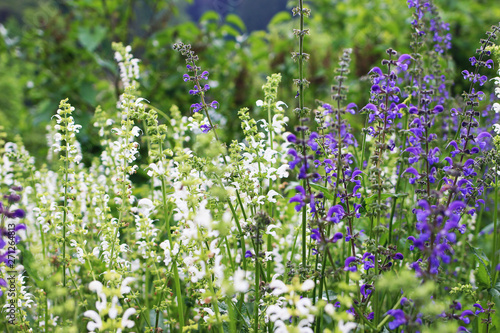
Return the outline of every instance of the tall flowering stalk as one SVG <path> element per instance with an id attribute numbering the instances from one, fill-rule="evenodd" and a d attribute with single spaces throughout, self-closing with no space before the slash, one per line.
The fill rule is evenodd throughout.
<path id="1" fill-rule="evenodd" d="M 62 182 L 63 190 L 62 196 L 64 201 L 61 208 L 63 213 L 61 225 L 62 231 L 62 259 L 61 264 L 63 276 L 63 286 L 66 287 L 67 280 L 66 275 L 67 263 L 66 253 L 67 221 L 69 214 L 69 204 L 74 198 L 74 193 L 71 192 L 74 185 L 75 175 L 75 165 L 81 162 L 81 156 L 76 141 L 76 132 L 77 134 L 82 126 L 75 124 L 72 114 L 75 109 L 67 101 L 69 99 L 61 100 L 57 113 L 54 117 L 56 120 L 55 130 L 57 131 L 54 137 L 55 142 L 52 147 L 56 153 L 60 153 L 60 159 L 62 163 L 59 171 L 63 178 Z"/>
<path id="2" fill-rule="evenodd" d="M 293 8 L 293 15 L 299 15 L 299 29 L 294 29 L 293 32 L 299 41 L 299 48 L 298 52 L 293 52 L 292 55 L 293 60 L 298 63 L 298 79 L 294 79 L 294 83 L 298 86 L 297 96 L 299 100 L 299 106 L 294 110 L 299 119 L 300 125 L 297 129 L 301 133 L 302 145 L 302 156 L 303 162 L 301 175 L 299 177 L 303 183 L 302 187 L 308 189 L 307 182 L 308 163 L 307 159 L 306 142 L 306 135 L 307 127 L 304 125 L 310 112 L 309 108 L 305 107 L 304 102 L 304 92 L 310 82 L 304 77 L 304 64 L 309 60 L 309 54 L 304 52 L 304 37 L 309 34 L 309 29 L 304 29 L 304 18 L 310 16 L 310 9 L 303 7 L 303 0 L 299 0 L 298 6 Z M 302 265 L 305 269 L 307 265 L 306 229 L 307 227 L 307 210 L 306 206 L 302 206 Z"/>
<path id="3" fill-rule="evenodd" d="M 140 135 L 140 129 L 134 125 L 134 118 L 136 118 L 138 113 L 137 108 L 142 106 L 137 101 L 136 93 L 138 88 L 136 80 L 139 76 L 137 61 L 131 56 L 131 47 L 124 47 L 120 44 L 114 44 L 115 53 L 115 57 L 119 64 L 122 81 L 125 91 L 120 97 L 118 104 L 120 111 L 120 127 L 111 130 L 116 134 L 117 138 L 111 145 L 117 148 L 116 163 L 117 169 L 115 191 L 115 201 L 119 207 L 119 218 L 112 222 L 114 231 L 108 241 L 111 248 L 108 255 L 109 261 L 109 268 L 114 269 L 118 259 L 117 248 L 120 247 L 120 251 L 126 251 L 126 246 L 119 246 L 119 230 L 128 224 L 128 211 L 134 199 L 132 196 L 132 184 L 129 177 L 137 171 L 138 166 L 133 164 L 137 157 L 138 153 L 138 143 L 133 140 Z"/>

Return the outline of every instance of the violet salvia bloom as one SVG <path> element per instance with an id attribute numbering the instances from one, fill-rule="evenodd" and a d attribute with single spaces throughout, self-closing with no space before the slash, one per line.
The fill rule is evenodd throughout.
<path id="1" fill-rule="evenodd" d="M 207 133 L 213 128 L 209 125 L 205 124 L 201 125 L 200 124 L 200 129 L 201 129 L 203 133 Z"/>
<path id="2" fill-rule="evenodd" d="M 360 291 L 363 296 L 364 297 L 368 297 L 372 292 L 373 287 L 372 285 L 364 284 L 360 287 Z"/>
<path id="3" fill-rule="evenodd" d="M 482 306 L 478 303 L 473 304 L 473 306 L 478 309 L 475 311 L 475 315 L 477 315 L 484 312 L 484 310 Z"/>
<path id="4" fill-rule="evenodd" d="M 392 309 L 388 311 L 386 313 L 394 318 L 394 320 L 388 323 L 388 325 L 389 329 L 393 330 L 401 326 L 401 325 L 405 325 L 408 321 L 405 314 L 403 310 L 398 309 L 392 310 Z"/>
<path id="5" fill-rule="evenodd" d="M 186 59 L 186 68 L 189 74 L 183 74 L 183 80 L 186 82 L 191 82 L 194 84 L 193 89 L 189 90 L 189 94 L 191 95 L 200 97 L 200 102 L 192 104 L 191 107 L 193 113 L 203 113 L 206 117 L 205 123 L 200 125 L 199 127 L 203 133 L 207 133 L 211 131 L 213 127 L 209 112 L 209 108 L 216 109 L 219 107 L 219 103 L 215 100 L 210 102 L 206 101 L 206 92 L 210 89 L 210 85 L 206 83 L 202 83 L 202 80 L 208 80 L 209 72 L 207 71 L 200 72 L 201 68 L 195 64 L 199 57 L 191 50 L 191 44 L 175 43 L 173 48 L 181 53 Z M 214 131 L 215 138 L 218 139 L 217 135 Z"/>
<path id="6" fill-rule="evenodd" d="M 474 316 L 474 312 L 470 310 L 466 310 L 462 312 L 459 318 L 461 320 L 466 324 L 468 324 L 470 323 L 470 319 L 469 316 Z"/>
<path id="7" fill-rule="evenodd" d="M 358 259 L 352 256 L 349 256 L 345 261 L 344 270 L 346 271 L 350 271 L 354 272 L 358 270 L 357 269 L 356 263 Z"/>
<path id="8" fill-rule="evenodd" d="M 11 194 L 3 197 L 8 199 L 8 203 L 5 207 L 1 201 L 0 204 L 0 219 L 2 223 L 0 230 L 0 263 L 5 263 L 5 265 L 13 269 L 10 265 L 12 262 L 12 255 L 16 255 L 15 247 L 9 242 L 13 240 L 16 245 L 22 240 L 18 233 L 21 230 L 26 230 L 26 225 L 23 223 L 19 223 L 15 220 L 25 218 L 25 213 L 23 209 L 17 208 L 11 209 L 13 204 L 15 208 L 21 197 L 16 193 L 12 192 Z M 9 229 L 4 228 L 5 219 L 9 219 L 9 225 L 16 224 L 13 228 L 10 225 Z"/>

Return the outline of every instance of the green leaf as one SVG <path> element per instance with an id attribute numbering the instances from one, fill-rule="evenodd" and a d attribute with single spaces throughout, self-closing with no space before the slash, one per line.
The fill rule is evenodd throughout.
<path id="1" fill-rule="evenodd" d="M 278 13 L 270 20 L 269 26 L 277 25 L 278 24 L 289 21 L 291 18 L 291 16 L 289 12 L 283 11 Z"/>
<path id="2" fill-rule="evenodd" d="M 234 14 L 228 14 L 226 17 L 226 23 L 233 25 L 237 27 L 242 31 L 240 32 L 245 32 L 246 30 L 245 24 L 244 23 L 239 16 L 238 16 Z"/>
<path id="3" fill-rule="evenodd" d="M 106 35 L 107 28 L 103 26 L 96 26 L 91 28 L 89 27 L 78 27 L 78 40 L 87 51 L 93 52 L 97 46 L 101 43 Z"/>
<path id="4" fill-rule="evenodd" d="M 473 247 L 470 243 L 467 243 L 472 251 L 479 265 L 476 272 L 476 276 L 480 285 L 482 285 L 484 289 L 490 288 L 492 285 L 492 281 L 490 272 L 488 266 L 489 266 L 487 257 L 481 249 Z"/>
<path id="5" fill-rule="evenodd" d="M 489 292 L 492 297 L 493 301 L 495 304 L 495 309 L 497 314 L 500 313 L 500 283 L 497 283 L 495 287 L 489 289 Z M 496 315 L 492 316 L 492 321 L 493 327 L 494 325 L 498 332 L 500 332 L 500 315 Z"/>
<path id="6" fill-rule="evenodd" d="M 327 188 L 321 185 L 315 183 L 311 183 L 310 186 L 315 189 L 323 193 L 327 199 L 333 200 L 334 198 L 334 197 L 330 190 Z"/>
<path id="7" fill-rule="evenodd" d="M 220 19 L 220 17 L 218 13 L 212 10 L 211 10 L 204 13 L 199 20 L 199 22 L 212 21 L 219 21 Z"/>
<path id="8" fill-rule="evenodd" d="M 241 33 L 237 30 L 231 26 L 226 24 L 220 28 L 222 33 L 225 34 L 229 35 L 233 37 L 237 37 L 241 35 Z"/>
<path id="9" fill-rule="evenodd" d="M 35 259 L 33 255 L 30 251 L 25 248 L 23 244 L 20 243 L 16 245 L 21 251 L 23 265 L 30 278 L 34 281 L 35 285 L 39 286 L 42 281 L 38 274 L 37 267 L 40 264 L 37 259 Z"/>

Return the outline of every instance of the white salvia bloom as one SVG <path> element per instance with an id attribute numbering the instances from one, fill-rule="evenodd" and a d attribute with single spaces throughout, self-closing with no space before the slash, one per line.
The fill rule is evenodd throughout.
<path id="1" fill-rule="evenodd" d="M 314 333 L 314 332 L 310 327 L 311 323 L 308 319 L 304 319 L 300 321 L 298 326 L 299 330 L 300 333 Z"/>
<path id="2" fill-rule="evenodd" d="M 277 305 L 269 305 L 266 311 L 267 316 L 269 316 L 270 321 L 273 322 L 288 320 L 291 316 L 288 310 Z"/>
<path id="3" fill-rule="evenodd" d="M 120 291 L 122 295 L 127 294 L 131 292 L 131 288 L 127 285 L 130 283 L 136 280 L 135 278 L 131 277 L 126 277 L 122 282 L 120 289 Z"/>
<path id="4" fill-rule="evenodd" d="M 112 298 L 112 302 L 111 307 L 109 310 L 108 315 L 111 319 L 115 319 L 116 318 L 118 314 L 118 310 L 116 306 L 118 303 L 118 298 L 119 297 L 115 296 Z"/>
<path id="5" fill-rule="evenodd" d="M 100 293 L 98 293 L 98 297 L 101 299 L 96 301 L 96 309 L 100 312 L 106 309 L 107 307 L 107 300 L 106 295 L 102 292 Z"/>
<path id="6" fill-rule="evenodd" d="M 494 103 L 492 107 L 493 109 L 496 113 L 500 113 L 500 103 Z"/>
<path id="7" fill-rule="evenodd" d="M 283 321 L 279 320 L 275 322 L 274 333 L 288 333 L 288 330 L 286 325 Z"/>
<path id="8" fill-rule="evenodd" d="M 211 317 L 212 317 L 216 314 L 215 313 L 212 309 L 205 307 L 204 309 L 203 307 L 203 311 L 204 311 Z M 207 321 L 208 319 L 207 317 L 209 316 L 204 316 L 204 320 Z"/>
<path id="9" fill-rule="evenodd" d="M 131 131 L 132 135 L 136 136 L 137 138 L 140 134 L 141 130 L 139 127 L 135 126 L 134 126 Z"/>
<path id="10" fill-rule="evenodd" d="M 324 308 L 324 312 L 331 316 L 333 316 L 335 311 L 335 307 L 330 303 L 328 303 Z"/>
<path id="11" fill-rule="evenodd" d="M 204 262 L 200 262 L 201 267 L 202 266 L 200 270 L 195 266 L 194 265 L 188 268 L 188 272 L 193 276 L 191 276 L 191 280 L 194 284 L 195 283 L 204 278 L 206 270 L 205 271 L 206 266 Z"/>
<path id="12" fill-rule="evenodd" d="M 270 288 L 273 289 L 272 293 L 273 295 L 278 296 L 282 294 L 287 293 L 289 290 L 288 286 L 282 281 L 280 280 L 273 280 L 269 285 Z"/>
<path id="13" fill-rule="evenodd" d="M 278 101 L 276 104 L 276 108 L 280 111 L 284 111 L 284 110 L 281 106 L 283 105 L 288 108 L 288 105 L 282 101 Z"/>
<path id="14" fill-rule="evenodd" d="M 313 280 L 309 279 L 305 281 L 304 281 L 301 287 L 301 290 L 304 291 L 308 291 L 314 288 L 315 284 Z"/>
<path id="15" fill-rule="evenodd" d="M 136 313 L 136 310 L 133 308 L 128 308 L 123 314 L 121 323 L 123 328 L 131 328 L 135 325 L 134 321 L 130 320 L 129 321 L 129 317 Z"/>
<path id="16" fill-rule="evenodd" d="M 270 224 L 267 228 L 266 230 L 266 234 L 273 236 L 273 237 L 277 238 L 277 236 L 276 231 L 273 231 L 273 229 L 278 228 L 278 226 L 273 224 Z"/>
<path id="17" fill-rule="evenodd" d="M 265 104 L 264 103 L 263 101 L 259 99 L 259 100 L 256 101 L 256 105 L 259 107 L 261 107 Z"/>
<path id="18" fill-rule="evenodd" d="M 267 195 L 267 200 L 272 203 L 276 203 L 277 201 L 278 200 L 274 199 L 274 196 L 278 195 L 281 196 L 279 193 L 274 190 L 270 190 Z"/>
<path id="19" fill-rule="evenodd" d="M 138 201 L 138 211 L 146 216 L 150 214 L 150 212 L 154 209 L 154 205 L 152 201 L 149 199 L 145 198 Z"/>
<path id="20" fill-rule="evenodd" d="M 149 168 L 148 172 L 147 173 L 149 177 L 153 177 L 153 176 L 157 177 L 165 174 L 166 172 L 165 167 L 164 169 L 163 162 L 161 161 L 156 162 L 158 163 L 151 163 L 148 168 Z"/>
<path id="21" fill-rule="evenodd" d="M 310 298 L 304 297 L 303 297 L 295 304 L 297 309 L 301 315 L 309 315 L 311 306 L 312 306 L 312 302 Z"/>
<path id="22" fill-rule="evenodd" d="M 494 124 L 493 127 L 494 130 L 497 135 L 500 135 L 500 124 Z"/>
<path id="23" fill-rule="evenodd" d="M 276 174 L 279 178 L 285 178 L 289 176 L 289 171 L 288 173 L 289 167 L 289 165 L 287 164 L 283 164 L 277 169 Z"/>
<path id="24" fill-rule="evenodd" d="M 89 311 L 85 311 L 83 315 L 86 317 L 91 318 L 89 319 L 93 320 L 88 322 L 87 327 L 88 331 L 92 333 L 97 329 L 101 329 L 102 327 L 102 321 L 100 316 L 97 312 L 92 310 L 87 310 Z"/>
<path id="25" fill-rule="evenodd" d="M 249 282 L 245 279 L 245 271 L 240 268 L 238 268 L 238 269 L 234 274 L 233 282 L 235 291 L 238 292 L 244 293 L 248 291 L 250 286 Z"/>
<path id="26" fill-rule="evenodd" d="M 283 116 L 279 114 L 275 114 L 273 117 L 272 122 L 272 126 L 275 133 L 280 134 L 282 133 L 285 128 L 286 125 L 289 120 L 289 118 L 287 117 L 283 117 Z"/>
<path id="27" fill-rule="evenodd" d="M 349 333 L 358 326 L 356 325 L 358 324 L 351 322 L 343 323 L 345 322 L 341 320 L 341 321 L 338 322 L 338 326 L 337 326 L 342 333 Z"/>
<path id="28" fill-rule="evenodd" d="M 97 281 L 93 281 L 89 283 L 89 289 L 92 291 L 94 291 L 99 294 L 100 293 L 102 292 L 103 286 L 101 282 Z"/>

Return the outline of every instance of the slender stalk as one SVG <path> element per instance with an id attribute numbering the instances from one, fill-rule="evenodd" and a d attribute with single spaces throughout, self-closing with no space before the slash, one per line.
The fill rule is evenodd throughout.
<path id="1" fill-rule="evenodd" d="M 394 217 L 397 203 L 397 197 L 394 197 L 393 200 L 389 222 L 389 232 L 387 244 L 392 244 L 393 222 Z M 395 193 L 398 194 L 400 193 L 399 190 L 401 179 L 399 176 L 396 184 Z M 408 127 L 408 112 L 405 112 L 404 120 L 405 128 L 406 130 Z M 406 136 L 407 138 L 406 132 L 404 132 L 403 137 L 403 146 L 402 151 L 403 153 L 406 147 Z M 404 160 L 401 160 L 400 164 L 399 165 L 399 175 L 401 175 L 403 168 L 404 164 Z"/>
<path id="2" fill-rule="evenodd" d="M 255 290 L 254 313 L 254 333 L 258 333 L 259 325 L 259 316 L 260 282 L 260 274 L 259 269 L 260 271 L 259 256 L 259 243 L 260 229 L 257 225 L 257 232 L 256 237 L 257 239 L 255 243 L 255 252 L 256 250 L 255 257 Z"/>
<path id="3" fill-rule="evenodd" d="M 185 322 L 184 319 L 184 315 L 182 295 L 181 291 L 179 274 L 177 265 L 176 261 L 173 262 L 174 282 L 176 294 L 179 318 L 179 323 L 181 331 L 182 331 Z M 166 198 L 167 200 L 166 187 L 166 183 L 164 177 L 162 177 L 161 182 L 162 191 L 162 195 L 164 214 L 165 217 L 169 216 L 167 209 L 167 205 Z M 172 240 L 171 231 L 170 221 L 166 219 L 165 224 L 167 228 L 167 237 L 170 245 L 173 249 L 173 244 Z"/>
<path id="4" fill-rule="evenodd" d="M 212 294 L 211 301 L 214 308 L 214 309 L 216 320 L 218 324 L 218 329 L 219 333 L 224 333 L 223 327 L 222 323 L 220 319 L 220 313 L 214 288 L 213 286 L 212 277 L 209 276 L 207 280 L 208 280 L 210 291 Z"/>
<path id="5" fill-rule="evenodd" d="M 498 239 L 498 203 L 499 205 L 498 190 L 499 187 L 498 182 L 498 165 L 495 171 L 495 177 L 494 200 L 493 216 L 494 222 L 493 235 L 492 258 L 493 258 L 492 262 L 491 271 L 494 275 L 493 281 L 493 285 L 495 287 L 498 276 L 498 272 L 496 271 L 496 267 L 498 263 Z"/>
<path id="6" fill-rule="evenodd" d="M 303 0 L 299 0 L 299 20 L 300 24 L 299 39 L 299 51 L 298 55 L 299 77 L 299 83 L 298 87 L 299 91 L 299 116 L 301 125 L 303 125 L 304 101 L 304 68 L 303 61 L 304 53 L 303 49 L 304 33 L 304 15 Z M 305 204 L 302 208 L 302 266 L 305 268 L 307 264 L 307 248 L 306 239 L 307 217 L 307 208 Z M 305 142 L 305 134 L 303 130 L 301 130 L 302 138 L 302 145 L 303 149 L 302 154 L 304 159 L 305 169 L 306 174 L 307 172 L 307 162 Z M 306 184 L 307 180 L 305 178 L 303 181 L 303 187 L 307 188 Z"/>

